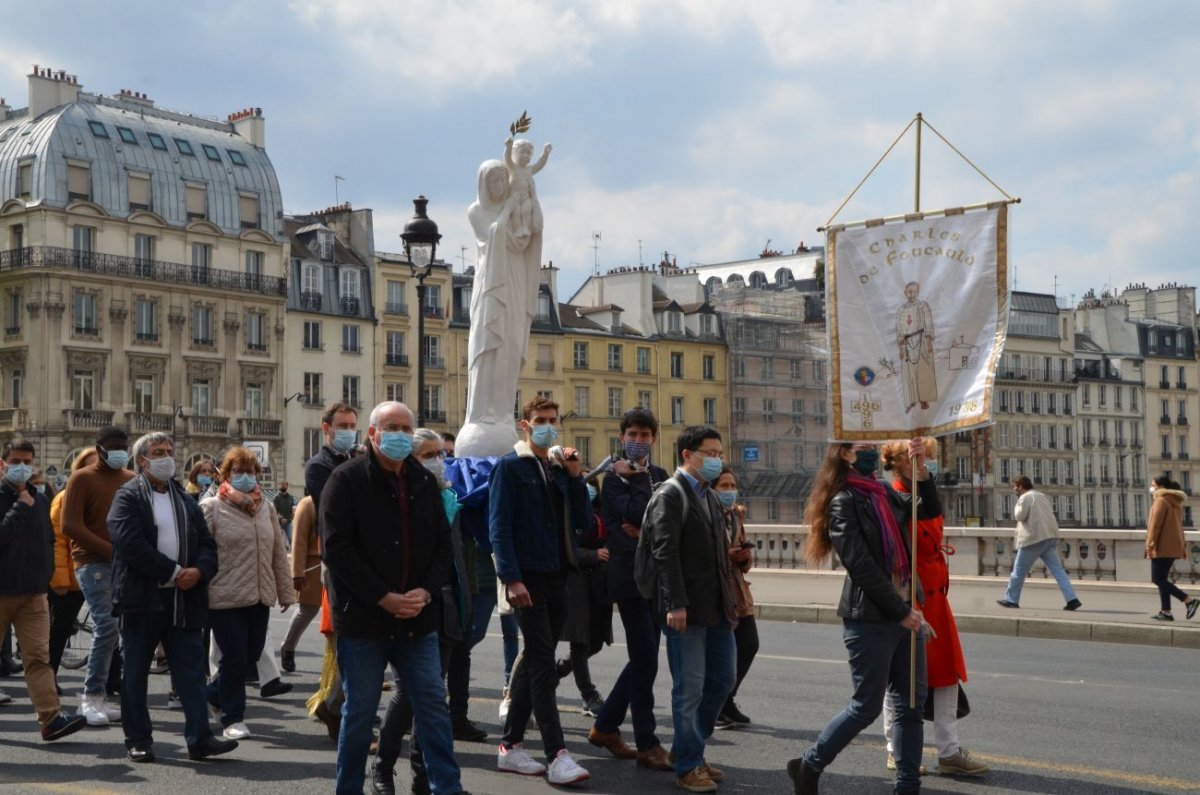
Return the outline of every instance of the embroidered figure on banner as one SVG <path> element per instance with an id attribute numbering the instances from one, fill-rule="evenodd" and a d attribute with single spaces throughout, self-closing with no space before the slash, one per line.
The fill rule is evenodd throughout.
<path id="1" fill-rule="evenodd" d="M 907 414 L 919 403 L 922 410 L 929 409 L 930 403 L 937 400 L 937 386 L 934 365 L 934 324 L 931 310 L 927 302 L 919 300 L 920 286 L 916 281 L 907 283 L 904 289 L 906 302 L 897 312 L 896 327 L 902 382 Z"/>
<path id="2" fill-rule="evenodd" d="M 859 399 L 852 403 L 851 407 L 853 411 L 861 416 L 862 420 L 862 429 L 868 430 L 873 428 L 873 414 L 881 409 L 881 403 L 877 400 L 872 399 L 869 391 L 865 390 L 859 394 Z"/>
<path id="3" fill-rule="evenodd" d="M 960 336 L 959 340 L 952 343 L 949 349 L 949 369 L 953 371 L 972 370 L 978 365 L 979 355 L 979 347 L 965 342 L 965 336 Z"/>

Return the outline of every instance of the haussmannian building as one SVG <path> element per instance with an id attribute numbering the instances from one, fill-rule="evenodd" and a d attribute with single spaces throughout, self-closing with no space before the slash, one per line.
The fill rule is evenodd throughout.
<path id="1" fill-rule="evenodd" d="M 126 427 L 133 436 L 150 431 L 172 432 L 184 468 L 202 457 L 217 457 L 233 443 L 253 444 L 265 460 L 264 480 L 269 486 L 285 459 L 282 421 L 287 241 L 281 226 L 282 202 L 277 177 L 265 148 L 265 121 L 260 108 L 243 109 L 224 120 L 160 109 L 143 93 L 124 90 L 110 96 L 85 92 L 75 76 L 35 66 L 28 78 L 29 106 L 15 109 L 0 101 L 0 281 L 4 333 L 0 345 L 0 422 L 11 437 L 34 440 L 40 462 L 60 478 L 79 449 L 94 444 L 96 429 L 111 423 Z"/>

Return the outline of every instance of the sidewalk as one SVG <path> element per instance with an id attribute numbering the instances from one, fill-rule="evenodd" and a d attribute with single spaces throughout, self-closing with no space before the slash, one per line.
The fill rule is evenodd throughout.
<path id="1" fill-rule="evenodd" d="M 1040 638 L 1136 644 L 1200 649 L 1200 615 L 1187 622 L 1181 603 L 1173 604 L 1176 622 L 1161 624 L 1150 619 L 1159 607 L 1157 588 L 1150 584 L 1077 581 L 1072 583 L 1083 606 L 1075 612 L 1064 612 L 1062 596 L 1053 580 L 1032 577 L 1026 580 L 1019 609 L 1002 608 L 995 601 L 1003 597 L 1007 580 L 1000 577 L 952 577 L 949 599 L 961 632 Z M 843 572 L 767 569 L 753 569 L 748 576 L 760 619 L 814 623 L 841 623 L 835 612 L 844 580 Z M 1200 584 L 1177 583 L 1182 590 L 1200 595 Z"/>

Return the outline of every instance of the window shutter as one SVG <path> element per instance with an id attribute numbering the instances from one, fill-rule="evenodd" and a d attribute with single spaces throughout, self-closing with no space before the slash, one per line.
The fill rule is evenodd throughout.
<path id="1" fill-rule="evenodd" d="M 128 183 L 129 203 L 132 209 L 135 206 L 140 208 L 149 209 L 151 202 L 151 186 L 150 179 L 148 175 L 132 173 L 128 175 Z"/>
<path id="2" fill-rule="evenodd" d="M 87 165 L 72 164 L 68 164 L 68 193 L 70 198 L 75 199 L 90 199 L 90 169 Z"/>
<path id="3" fill-rule="evenodd" d="M 18 177 L 18 196 L 22 197 L 26 197 L 31 194 L 32 180 L 32 163 L 24 163 L 19 166 Z"/>
<path id="4" fill-rule="evenodd" d="M 185 186 L 186 196 L 186 213 L 189 218 L 202 218 L 206 217 L 206 189 L 204 185 L 188 184 Z"/>
<path id="5" fill-rule="evenodd" d="M 242 228 L 259 228 L 259 215 L 258 200 L 257 196 L 245 194 L 239 194 L 239 206 L 240 224 Z"/>

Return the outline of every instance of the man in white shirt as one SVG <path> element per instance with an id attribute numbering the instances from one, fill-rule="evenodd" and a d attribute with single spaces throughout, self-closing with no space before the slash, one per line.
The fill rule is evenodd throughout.
<path id="1" fill-rule="evenodd" d="M 1018 497 L 1013 516 L 1017 520 L 1015 546 L 1016 552 L 1013 568 L 1005 596 L 996 603 L 1007 608 L 1018 608 L 1023 583 L 1033 564 L 1040 558 L 1055 579 L 1066 602 L 1063 610 L 1074 611 L 1081 606 L 1060 557 L 1058 547 L 1058 526 L 1050 500 L 1043 494 L 1033 489 L 1033 484 L 1027 476 L 1019 476 L 1014 481 L 1013 491 Z"/>

